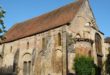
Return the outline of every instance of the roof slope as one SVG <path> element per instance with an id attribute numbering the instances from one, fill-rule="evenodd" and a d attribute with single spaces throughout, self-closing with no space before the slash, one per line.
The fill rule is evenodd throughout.
<path id="1" fill-rule="evenodd" d="M 79 9 L 83 2 L 83 0 L 77 0 L 76 2 L 72 3 L 58 9 L 46 14 L 42 15 L 38 17 L 36 17 L 34 18 L 21 23 L 19 23 L 15 25 L 5 34 L 6 38 L 4 41 L 5 42 L 9 42 L 25 37 L 35 34 L 48 30 L 54 28 L 61 26 L 71 21 L 72 21 Z"/>

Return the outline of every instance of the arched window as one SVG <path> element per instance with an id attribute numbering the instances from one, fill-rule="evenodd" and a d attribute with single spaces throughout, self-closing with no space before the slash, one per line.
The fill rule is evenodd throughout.
<path id="1" fill-rule="evenodd" d="M 54 36 L 55 42 L 55 46 L 58 47 L 56 46 L 61 46 L 62 44 L 61 37 L 61 33 L 58 33 L 58 34 Z"/>
<path id="2" fill-rule="evenodd" d="M 10 49 L 10 52 L 12 52 L 13 47 L 11 45 Z"/>
<path id="3" fill-rule="evenodd" d="M 98 75 L 101 75 L 102 63 L 102 42 L 100 41 L 102 41 L 101 37 L 97 32 L 95 35 L 95 43 L 97 55 L 97 59 L 98 69 L 98 73 L 97 71 Z"/>
<path id="4" fill-rule="evenodd" d="M 13 68 L 13 72 L 17 72 L 18 65 L 19 59 L 19 50 L 17 50 L 14 57 Z"/>
<path id="5" fill-rule="evenodd" d="M 43 50 L 46 46 L 46 39 L 44 38 L 42 38 L 42 48 Z"/>
<path id="6" fill-rule="evenodd" d="M 27 49 L 29 49 L 29 42 L 27 42 Z"/>
<path id="7" fill-rule="evenodd" d="M 27 62 L 25 60 L 23 63 L 23 75 L 27 75 Z"/>
<path id="8" fill-rule="evenodd" d="M 101 43 L 102 40 L 99 34 L 97 32 L 95 35 L 95 42 L 96 50 L 98 54 L 102 54 L 102 41 Z"/>
<path id="9" fill-rule="evenodd" d="M 32 65 L 31 58 L 32 60 L 31 55 L 32 54 L 27 53 L 23 56 L 23 74 L 26 75 L 31 75 L 31 63 Z"/>
<path id="10" fill-rule="evenodd" d="M 24 61 L 24 66 L 23 71 L 24 69 L 24 75 L 31 75 L 31 61 Z"/>
<path id="11" fill-rule="evenodd" d="M 58 41 L 58 46 L 61 46 L 61 35 L 62 34 L 58 33 L 58 39 L 57 43 Z"/>

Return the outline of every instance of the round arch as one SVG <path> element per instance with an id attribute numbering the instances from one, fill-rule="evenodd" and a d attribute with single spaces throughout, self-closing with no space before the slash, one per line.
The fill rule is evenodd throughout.
<path id="1" fill-rule="evenodd" d="M 99 33 L 95 33 L 95 45 L 97 53 L 101 55 L 102 53 L 102 39 Z"/>
<path id="2" fill-rule="evenodd" d="M 97 56 L 97 60 L 98 70 L 97 68 L 98 72 L 97 70 L 97 75 L 101 75 L 101 71 L 103 66 L 102 63 L 102 39 L 99 33 L 96 33 L 95 36 L 95 45 Z"/>
<path id="3" fill-rule="evenodd" d="M 27 52 L 23 54 L 22 57 L 24 57 L 26 55 L 30 55 L 32 54 Z"/>
<path id="4" fill-rule="evenodd" d="M 19 52 L 20 54 L 19 50 L 20 49 L 18 49 L 15 54 L 14 56 L 13 67 L 13 72 L 17 72 L 18 65 L 19 61 Z"/>

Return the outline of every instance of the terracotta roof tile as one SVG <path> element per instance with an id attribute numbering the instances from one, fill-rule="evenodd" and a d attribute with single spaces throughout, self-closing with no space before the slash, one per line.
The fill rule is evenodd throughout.
<path id="1" fill-rule="evenodd" d="M 4 41 L 4 42 L 8 42 L 12 41 L 25 37 L 35 34 L 46 31 L 47 30 L 61 26 L 73 20 L 74 17 L 78 11 L 83 2 L 83 0 L 78 0 L 80 1 L 77 1 L 73 3 L 67 5 L 51 12 L 34 18 L 21 23 L 19 23 L 15 25 L 5 34 L 6 38 Z"/>

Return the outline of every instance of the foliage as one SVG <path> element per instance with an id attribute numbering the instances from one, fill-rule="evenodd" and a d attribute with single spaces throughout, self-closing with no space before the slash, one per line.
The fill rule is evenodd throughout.
<path id="1" fill-rule="evenodd" d="M 91 57 L 81 56 L 76 56 L 75 61 L 74 59 L 75 62 L 73 66 L 74 66 L 75 70 L 77 75 L 95 75 L 95 65 L 93 59 Z"/>
<path id="2" fill-rule="evenodd" d="M 5 14 L 5 12 L 2 8 L 1 6 L 0 8 L 0 26 L 1 24 L 0 33 L 6 32 L 5 31 L 5 27 L 3 19 Z"/>
<path id="3" fill-rule="evenodd" d="M 106 73 L 110 75 L 110 50 L 109 53 L 107 56 L 107 58 L 105 64 Z"/>

